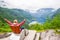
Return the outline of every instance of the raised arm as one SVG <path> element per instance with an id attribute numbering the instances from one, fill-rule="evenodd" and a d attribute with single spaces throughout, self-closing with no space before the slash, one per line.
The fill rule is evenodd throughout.
<path id="1" fill-rule="evenodd" d="M 18 24 L 20 26 L 22 26 L 25 22 L 25 18 L 23 21 Z"/>
<path id="2" fill-rule="evenodd" d="M 12 23 L 13 22 L 8 21 L 10 20 L 4 19 L 10 26 Z"/>

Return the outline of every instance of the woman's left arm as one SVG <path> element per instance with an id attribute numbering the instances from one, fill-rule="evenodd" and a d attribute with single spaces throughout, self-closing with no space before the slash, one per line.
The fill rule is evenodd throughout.
<path id="1" fill-rule="evenodd" d="M 24 24 L 26 20 L 25 19 L 17 25 L 21 26 L 20 27 Z"/>

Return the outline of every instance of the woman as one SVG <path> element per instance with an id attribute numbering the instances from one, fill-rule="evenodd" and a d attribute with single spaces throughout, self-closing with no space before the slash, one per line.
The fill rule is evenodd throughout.
<path id="1" fill-rule="evenodd" d="M 10 21 L 6 19 L 4 19 L 9 25 L 14 33 L 16 34 L 20 34 L 21 30 L 20 28 L 25 22 L 25 18 L 23 21 L 19 23 L 18 23 L 17 19 L 16 21 L 15 19 L 13 23 Z"/>

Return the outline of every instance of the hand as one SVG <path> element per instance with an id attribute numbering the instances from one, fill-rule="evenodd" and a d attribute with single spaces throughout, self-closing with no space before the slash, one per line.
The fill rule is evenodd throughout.
<path id="1" fill-rule="evenodd" d="M 7 20 L 5 17 L 4 20 Z"/>

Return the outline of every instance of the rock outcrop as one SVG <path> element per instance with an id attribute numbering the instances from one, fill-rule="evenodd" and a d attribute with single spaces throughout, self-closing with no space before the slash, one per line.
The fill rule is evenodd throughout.
<path id="1" fill-rule="evenodd" d="M 49 30 L 42 32 L 38 32 L 38 33 L 34 30 L 28 30 L 26 29 L 22 30 L 22 32 L 18 35 L 16 35 L 10 34 L 12 35 L 6 38 L 0 39 L 1 40 L 10 40 L 11 37 L 13 35 L 12 39 L 11 40 L 60 40 L 60 34 L 56 34 L 54 30 Z"/>

